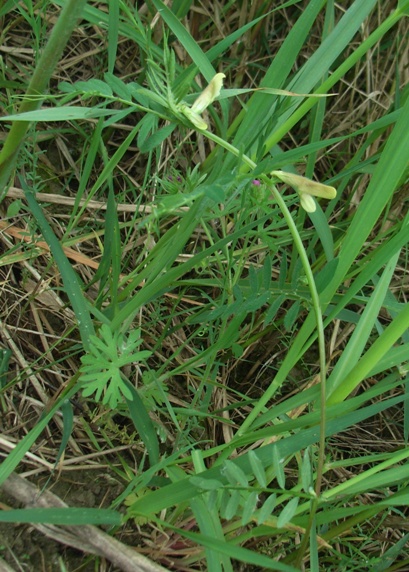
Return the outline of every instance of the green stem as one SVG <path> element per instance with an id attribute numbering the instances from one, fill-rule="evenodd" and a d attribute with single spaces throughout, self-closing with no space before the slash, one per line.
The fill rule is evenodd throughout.
<path id="1" fill-rule="evenodd" d="M 318 506 L 318 500 L 321 491 L 325 453 L 326 407 L 326 365 L 324 329 L 319 297 L 309 260 L 296 225 L 283 198 L 266 174 L 259 177 L 270 189 L 282 212 L 292 236 L 303 266 L 308 282 L 317 325 L 320 372 L 320 396 L 321 414 L 320 427 L 319 450 L 315 488 L 316 498 L 312 500 L 311 511 L 307 528 L 303 541 L 298 552 L 301 558 L 307 546 L 310 531 L 314 521 L 314 517 Z M 262 410 L 273 396 L 277 388 L 277 384 L 273 381 L 262 396 L 237 432 L 237 436 L 241 436 L 246 432 Z M 203 133 L 210 139 L 236 156 L 241 158 L 253 171 L 257 165 L 249 157 L 240 153 L 238 149 L 218 136 L 207 131 Z"/>

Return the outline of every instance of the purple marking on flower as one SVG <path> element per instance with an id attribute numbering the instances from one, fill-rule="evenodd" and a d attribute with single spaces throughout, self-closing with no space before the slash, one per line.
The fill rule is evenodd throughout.
<path id="1" fill-rule="evenodd" d="M 254 179 L 253 181 L 252 179 L 252 184 L 256 186 L 260 186 L 261 184 L 260 180 Z"/>

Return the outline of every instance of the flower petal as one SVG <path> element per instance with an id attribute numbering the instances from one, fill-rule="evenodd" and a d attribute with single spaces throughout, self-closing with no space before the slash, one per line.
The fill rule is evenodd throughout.
<path id="1" fill-rule="evenodd" d="M 316 211 L 316 204 L 313 198 L 308 194 L 303 193 L 299 193 L 300 203 L 303 209 L 307 212 L 311 213 Z"/>
<path id="2" fill-rule="evenodd" d="M 328 199 L 332 199 L 336 197 L 336 190 L 334 187 L 313 181 L 305 177 L 295 174 L 282 171 L 273 171 L 271 174 L 283 182 L 291 186 L 301 195 L 302 193 Z"/>
<path id="3" fill-rule="evenodd" d="M 219 95 L 223 84 L 223 80 L 226 76 L 222 73 L 217 73 L 212 79 L 208 85 L 198 97 L 192 105 L 191 110 L 199 114 L 203 112 Z"/>

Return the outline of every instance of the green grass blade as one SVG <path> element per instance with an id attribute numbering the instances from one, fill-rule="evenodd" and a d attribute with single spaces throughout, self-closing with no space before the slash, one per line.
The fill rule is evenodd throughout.
<path id="1" fill-rule="evenodd" d="M 159 444 L 157 435 L 152 421 L 146 408 L 137 391 L 130 382 L 126 382 L 126 385 L 132 395 L 132 399 L 126 399 L 131 418 L 139 434 L 147 449 L 151 465 L 153 465 L 159 462 Z"/>
<path id="2" fill-rule="evenodd" d="M 315 93 L 328 93 L 331 88 L 340 80 L 344 77 L 347 72 L 363 58 L 368 51 L 397 23 L 402 16 L 400 12 L 396 11 L 390 15 L 388 19 L 384 22 L 363 42 L 358 47 L 329 77 L 320 87 L 315 90 Z M 313 97 L 302 104 L 287 120 L 282 122 L 281 124 L 268 139 L 265 144 L 266 150 L 270 150 L 289 132 L 292 127 L 298 123 L 317 102 Z M 371 9 L 376 2 L 371 0 L 371 6 L 363 2 L 355 2 L 355 7 L 361 5 L 362 10 Z"/>
<path id="3" fill-rule="evenodd" d="M 63 9 L 58 18 L 40 58 L 19 108 L 20 113 L 37 109 L 40 105 L 49 81 L 77 22 L 81 15 L 86 4 L 86 0 L 67 0 Z M 18 151 L 29 126 L 29 122 L 14 122 L 8 134 L 5 142 L 0 152 L 0 202 L 8 184 L 10 176 L 16 160 Z"/>
<path id="4" fill-rule="evenodd" d="M 35 198 L 34 194 L 23 184 L 28 205 L 40 228 L 45 241 L 49 246 L 55 261 L 59 269 L 64 284 L 64 288 L 76 316 L 81 337 L 82 342 L 85 350 L 89 350 L 90 346 L 89 336 L 95 334 L 93 323 L 90 316 L 86 300 L 80 284 L 79 278 L 68 260 L 58 240 L 50 226 Z"/>
<path id="5" fill-rule="evenodd" d="M 340 358 L 336 364 L 327 382 L 327 394 L 330 395 L 339 385 L 344 383 L 344 378 L 356 365 L 368 341 L 386 296 L 389 285 L 394 273 L 399 256 L 398 252 L 388 264 L 382 276 L 369 300 L 361 317 Z"/>
<path id="6" fill-rule="evenodd" d="M 346 376 L 341 383 L 331 394 L 328 400 L 328 405 L 330 405 L 338 403 L 347 397 L 369 373 L 386 354 L 406 331 L 409 325 L 409 303 L 408 303 L 374 343 L 357 364 L 351 373 Z"/>
<path id="7" fill-rule="evenodd" d="M 83 198 L 90 181 L 91 174 L 96 160 L 101 142 L 103 127 L 104 126 L 102 118 L 100 118 L 95 127 L 87 148 L 86 149 L 84 161 L 81 167 L 81 176 L 77 193 L 76 193 L 74 206 L 71 214 L 70 221 L 67 226 L 69 230 L 72 226 L 72 222 L 79 207 L 80 202 Z"/>
<path id="8" fill-rule="evenodd" d="M 106 266 L 108 263 L 110 267 L 110 286 L 111 298 L 110 309 L 113 315 L 117 312 L 118 294 L 117 286 L 120 280 L 121 264 L 121 256 L 122 258 L 121 248 L 120 231 L 117 210 L 115 202 L 114 193 L 111 186 L 109 191 L 105 221 L 105 229 L 104 252 L 102 262 Z"/>
<path id="9" fill-rule="evenodd" d="M 1 121 L 13 121 L 13 124 L 21 124 L 23 125 L 29 122 L 42 121 L 68 121 L 82 119 L 91 119 L 118 114 L 117 110 L 112 109 L 72 106 L 61 106 L 63 107 L 58 107 L 38 109 L 5 116 L 1 118 Z"/>
<path id="10" fill-rule="evenodd" d="M 7 457 L 0 466 L 0 486 L 14 470 L 32 446 L 51 420 L 60 407 L 63 400 L 71 398 L 78 389 L 75 387 L 71 387 L 65 394 L 61 396 L 61 399 L 54 404 L 49 411 L 45 412 L 32 430 L 22 439 L 19 442 L 13 450 L 9 453 Z"/>
<path id="11" fill-rule="evenodd" d="M 409 369 L 409 343 L 405 343 L 391 348 L 374 366 L 369 372 L 368 377 L 372 377 L 391 369 L 396 368 L 400 371 L 401 375 L 404 375 Z M 401 337 L 404 338 L 405 334 Z"/>
<path id="12" fill-rule="evenodd" d="M 243 563 L 259 567 L 265 570 L 272 570 L 284 572 L 298 572 L 299 569 L 277 561 L 264 555 L 257 553 L 245 548 L 235 545 L 232 543 L 223 542 L 219 540 L 185 530 L 179 530 L 180 534 L 197 543 L 217 551 Z"/>
<path id="13" fill-rule="evenodd" d="M 19 523 L 43 523 L 66 526 L 87 525 L 105 525 L 118 526 L 122 524 L 122 518 L 120 513 L 111 509 L 91 508 L 83 508 L 68 507 L 66 508 L 37 508 L 15 509 L 0 512 L 0 522 Z"/>
<path id="14" fill-rule="evenodd" d="M 409 1 L 407 0 L 398 0 L 398 10 L 402 12 L 404 14 L 408 16 L 409 16 Z"/>
<path id="15" fill-rule="evenodd" d="M 61 410 L 63 418 L 63 432 L 59 449 L 55 461 L 55 466 L 57 466 L 59 461 L 63 454 L 66 448 L 73 429 L 74 423 L 74 413 L 72 404 L 70 400 L 66 399 L 61 404 Z"/>
<path id="16" fill-rule="evenodd" d="M 400 182 L 406 171 L 409 159 L 407 152 L 409 145 L 409 98 L 408 98 L 383 151 L 370 183 L 344 238 L 342 248 L 334 274 L 327 286 L 320 294 L 322 308 L 325 309 L 347 274 L 351 266 L 361 251 L 364 243 L 379 217 L 382 211 Z M 273 381 L 264 393 L 259 402 L 259 407 L 265 406 L 286 379 L 288 374 L 295 365 L 300 357 L 317 337 L 314 335 L 315 317 L 312 311 L 306 319 L 285 358 Z M 394 240 L 394 245 L 407 243 L 406 231 L 402 230 L 399 237 Z M 381 253 L 388 255 L 388 249 L 386 245 Z M 377 363 L 373 360 L 371 368 Z"/>
<path id="17" fill-rule="evenodd" d="M 110 0 L 109 5 L 108 36 L 108 72 L 113 73 L 115 65 L 118 46 L 118 38 L 120 14 L 119 4 L 119 0 Z"/>
<path id="18" fill-rule="evenodd" d="M 88 192 L 87 197 L 90 201 L 97 192 L 112 176 L 114 170 L 117 166 L 120 160 L 128 150 L 140 128 L 141 122 L 138 123 L 130 132 L 112 156 L 107 162 L 92 187 Z M 84 204 L 71 222 L 72 226 L 77 226 L 86 208 L 86 204 Z"/>
<path id="19" fill-rule="evenodd" d="M 191 500 L 191 507 L 202 535 L 218 540 L 224 539 L 223 529 L 217 514 L 217 510 L 209 510 L 205 500 L 206 497 L 203 498 L 199 496 Z M 216 572 L 221 571 L 232 572 L 233 570 L 230 559 L 227 555 L 216 550 L 212 547 L 208 546 L 206 548 L 206 558 L 208 569 Z"/>
<path id="20" fill-rule="evenodd" d="M 397 472 L 397 480 L 401 479 L 405 480 L 405 468 L 407 472 L 407 464 L 401 465 L 408 460 L 409 454 L 408 450 L 399 450 L 388 456 L 386 460 L 377 463 L 369 469 L 365 470 L 333 488 L 323 493 L 323 498 L 327 501 L 335 498 L 339 495 L 346 494 L 351 494 L 352 491 L 361 491 L 365 490 L 365 481 L 372 480 L 368 489 L 378 487 L 379 483 L 376 479 L 383 479 L 387 470 L 403 469 Z M 373 465 L 374 458 L 371 462 Z"/>
<path id="21" fill-rule="evenodd" d="M 112 328 L 117 329 L 122 324 L 128 323 L 139 309 L 143 305 L 169 284 L 169 271 L 170 267 L 183 248 L 197 224 L 200 212 L 203 207 L 205 199 L 202 197 L 198 197 L 190 209 L 182 216 L 180 221 L 171 228 L 159 241 L 151 253 L 143 273 L 138 276 L 138 284 L 146 278 L 149 285 L 141 289 L 130 301 L 126 302 L 112 321 Z M 168 269 L 168 273 L 163 271 Z"/>
<path id="22" fill-rule="evenodd" d="M 181 23 L 172 11 L 160 0 L 152 0 L 152 2 L 165 22 L 176 36 L 200 71 L 209 83 L 212 78 L 217 73 L 207 57 L 185 27 Z"/>
<path id="23" fill-rule="evenodd" d="M 400 183 L 409 165 L 409 155 L 407 151 L 409 147 L 409 98 L 408 98 L 383 151 L 372 178 L 368 187 L 342 243 L 342 250 L 339 257 L 339 263 L 332 280 L 322 295 L 322 299 L 332 295 L 347 273 L 351 265 L 359 254 L 365 241 L 392 195 Z"/>
<path id="24" fill-rule="evenodd" d="M 301 49 L 312 25 L 319 13 L 323 5 L 322 0 L 312 0 L 308 4 L 300 17 L 295 24 L 290 30 L 284 42 L 275 56 L 259 87 L 267 87 L 282 88 Z M 271 114 L 272 100 L 271 96 L 260 93 L 255 93 L 247 103 L 247 112 L 234 138 L 233 143 L 236 147 L 241 148 L 245 145 L 244 149 L 248 149 L 249 133 L 253 134 L 249 141 L 253 141 L 258 134 L 259 126 L 264 125 L 267 117 Z M 233 158 L 227 158 L 229 169 L 233 162 Z M 257 131 L 253 128 L 257 125 Z"/>

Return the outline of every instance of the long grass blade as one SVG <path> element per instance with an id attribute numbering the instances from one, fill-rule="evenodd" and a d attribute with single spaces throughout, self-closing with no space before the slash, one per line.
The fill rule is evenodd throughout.
<path id="1" fill-rule="evenodd" d="M 91 319 L 86 300 L 78 277 L 63 251 L 60 243 L 51 228 L 35 198 L 34 194 L 23 184 L 23 189 L 25 186 L 25 194 L 29 207 L 39 226 L 45 240 L 49 246 L 62 277 L 65 291 L 69 299 L 76 316 L 79 329 L 83 345 L 86 350 L 90 348 L 89 336 L 95 334 L 93 323 Z"/>

